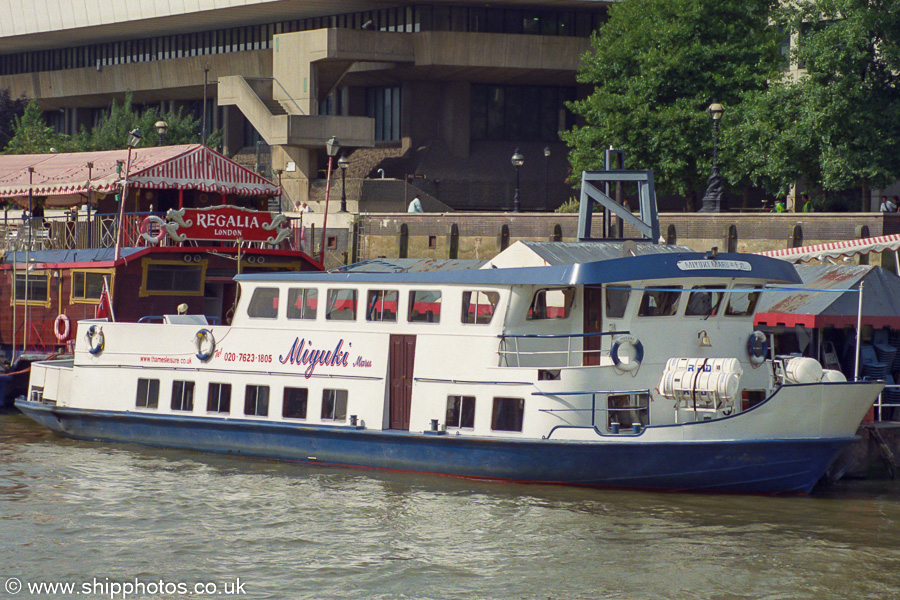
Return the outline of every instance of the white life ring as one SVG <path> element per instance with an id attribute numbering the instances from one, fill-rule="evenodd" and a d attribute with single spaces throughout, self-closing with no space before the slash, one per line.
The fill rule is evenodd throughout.
<path id="1" fill-rule="evenodd" d="M 216 342 L 212 332 L 208 329 L 201 329 L 196 334 L 194 340 L 197 351 L 196 357 L 202 361 L 207 361 L 212 357 L 215 351 Z"/>
<path id="2" fill-rule="evenodd" d="M 755 365 L 759 365 L 765 362 L 769 349 L 769 344 L 766 335 L 762 332 L 757 330 L 750 334 L 747 343 L 747 350 L 751 364 Z"/>
<path id="3" fill-rule="evenodd" d="M 91 325 L 87 331 L 85 336 L 89 346 L 89 352 L 93 355 L 97 355 L 102 352 L 105 346 L 105 337 L 100 326 L 98 325 Z"/>
<path id="4" fill-rule="evenodd" d="M 162 219 L 151 214 L 142 221 L 140 230 L 141 232 L 141 238 L 145 240 L 148 243 L 154 245 L 159 244 L 164 239 L 166 232 L 165 226 L 166 222 Z M 159 231 L 156 236 L 150 235 L 151 226 L 154 222 L 159 225 Z"/>
<path id="5" fill-rule="evenodd" d="M 54 334 L 59 342 L 64 342 L 69 339 L 70 331 L 70 322 L 68 316 L 61 313 L 56 318 L 54 322 Z M 62 324 L 62 329 L 60 329 L 60 324 Z"/>
<path id="6" fill-rule="evenodd" d="M 644 356 L 643 346 L 639 339 L 634 336 L 628 335 L 621 335 L 616 337 L 610 351 L 610 357 L 616 367 L 621 370 L 630 372 L 639 368 Z M 634 357 L 626 363 L 621 360 L 619 354 L 622 349 L 626 350 Z"/>

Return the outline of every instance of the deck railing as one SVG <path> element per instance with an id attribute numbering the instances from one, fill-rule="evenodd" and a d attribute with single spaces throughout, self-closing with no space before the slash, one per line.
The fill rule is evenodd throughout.
<path id="1" fill-rule="evenodd" d="M 584 365 L 587 357 L 596 355 L 598 364 L 601 355 L 610 351 L 601 349 L 585 349 L 582 343 L 573 348 L 573 341 L 594 337 L 628 335 L 628 331 L 617 331 L 615 332 L 599 332 L 575 334 L 499 334 L 500 344 L 498 352 L 500 356 L 499 366 L 522 367 L 558 368 Z"/>

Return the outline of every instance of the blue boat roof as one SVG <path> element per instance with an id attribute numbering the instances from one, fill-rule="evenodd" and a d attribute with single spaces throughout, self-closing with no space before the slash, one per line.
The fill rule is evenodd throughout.
<path id="1" fill-rule="evenodd" d="M 115 248 L 89 248 L 82 249 L 46 250 L 18 251 L 7 253 L 3 262 L 8 263 L 21 263 L 30 262 L 56 264 L 103 262 L 110 262 L 114 260 Z M 120 248 L 120 257 L 126 257 L 146 249 L 135 247 Z"/>
<path id="2" fill-rule="evenodd" d="M 242 274 L 236 277 L 237 281 L 274 282 L 286 282 L 372 283 L 379 282 L 435 284 L 526 285 L 532 284 L 553 286 L 584 285 L 659 279 L 690 279 L 704 277 L 762 280 L 781 283 L 800 283 L 801 279 L 792 264 L 782 260 L 751 254 L 720 254 L 714 259 L 705 253 L 689 252 L 673 252 L 642 255 L 579 263 L 538 267 L 445 270 L 437 272 L 310 272 Z"/>

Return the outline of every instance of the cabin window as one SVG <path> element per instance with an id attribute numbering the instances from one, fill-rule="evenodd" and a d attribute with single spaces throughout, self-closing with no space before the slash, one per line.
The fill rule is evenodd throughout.
<path id="1" fill-rule="evenodd" d="M 462 322 L 470 324 L 489 324 L 499 302 L 499 293 L 495 292 L 471 291 L 463 291 Z"/>
<path id="2" fill-rule="evenodd" d="M 46 272 L 38 272 L 28 273 L 27 280 L 27 303 L 41 303 L 49 306 L 49 286 L 50 271 Z M 17 303 L 25 303 L 26 299 L 26 273 L 16 273 L 15 298 Z"/>
<path id="3" fill-rule="evenodd" d="M 498 431 L 508 431 L 521 432 L 523 427 L 524 399 L 520 398 L 498 397 L 494 397 L 493 402 L 491 429 Z"/>
<path id="4" fill-rule="evenodd" d="M 642 298 L 638 315 L 644 317 L 659 317 L 672 316 L 676 314 L 681 293 L 681 286 L 673 286 L 665 290 L 646 290 Z"/>
<path id="5" fill-rule="evenodd" d="M 159 379 L 147 379 L 139 378 L 137 384 L 136 407 L 141 408 L 151 408 L 155 409 L 158 407 L 159 387 Z"/>
<path id="6" fill-rule="evenodd" d="M 72 284 L 71 299 L 74 301 L 85 301 L 100 300 L 104 285 L 104 278 L 109 276 L 109 272 L 76 271 L 72 271 L 71 276 L 71 286 Z"/>
<path id="7" fill-rule="evenodd" d="M 475 404 L 475 396 L 448 396 L 446 416 L 446 426 L 450 428 L 474 428 Z"/>
<path id="8" fill-rule="evenodd" d="M 440 320 L 442 295 L 440 290 L 414 290 L 409 293 L 408 321 L 413 322 L 440 323 Z"/>
<path id="9" fill-rule="evenodd" d="M 745 288 L 748 290 L 743 292 L 739 291 L 743 287 L 736 287 L 729 293 L 729 299 L 725 314 L 727 316 L 747 316 L 752 315 L 755 311 L 761 292 L 757 291 L 749 291 L 753 288 Z"/>
<path id="10" fill-rule="evenodd" d="M 290 288 L 288 294 L 287 319 L 315 320 L 317 308 L 317 288 Z"/>
<path id="11" fill-rule="evenodd" d="M 207 409 L 208 412 L 225 413 L 230 413 L 231 384 L 219 383 L 210 383 L 208 388 Z"/>
<path id="12" fill-rule="evenodd" d="M 526 320 L 564 319 L 568 317 L 570 312 L 574 295 L 574 288 L 563 288 L 561 289 L 540 289 L 535 292 L 531 305 L 526 316 Z"/>
<path id="13" fill-rule="evenodd" d="M 247 312 L 249 317 L 254 318 L 266 318 L 273 319 L 277 317 L 278 310 L 279 290 L 276 288 L 260 287 L 255 289 L 250 301 Z"/>
<path id="14" fill-rule="evenodd" d="M 203 295 L 203 281 L 205 270 L 205 262 L 200 264 L 186 264 L 182 262 L 154 262 L 144 261 L 144 275 L 141 293 L 145 295 L 156 294 L 168 294 L 175 292 L 184 294 Z"/>
<path id="15" fill-rule="evenodd" d="M 173 382 L 172 392 L 171 409 L 174 411 L 193 411 L 194 381 L 181 381 L 177 380 Z"/>
<path id="16" fill-rule="evenodd" d="M 285 387 L 283 401 L 283 412 L 282 416 L 286 418 L 307 419 L 307 410 L 308 390 L 304 388 Z"/>
<path id="17" fill-rule="evenodd" d="M 329 289 L 327 293 L 327 301 L 326 320 L 356 320 L 357 299 L 358 292 L 354 289 Z"/>
<path id="18" fill-rule="evenodd" d="M 366 321 L 383 321 L 396 322 L 399 297 L 398 291 L 394 290 L 369 290 L 367 294 L 366 313 Z"/>
<path id="19" fill-rule="evenodd" d="M 723 292 L 714 290 L 721 289 L 721 286 L 709 285 L 711 286 L 700 286 L 694 287 L 689 295 L 687 305 L 685 311 L 685 316 L 702 316 L 706 317 L 718 314 L 721 302 L 724 296 Z"/>
<path id="20" fill-rule="evenodd" d="M 269 386 L 247 385 L 245 389 L 245 397 L 244 414 L 251 416 L 268 416 L 269 390 Z"/>
<path id="21" fill-rule="evenodd" d="M 323 394 L 321 417 L 323 420 L 345 421 L 346 417 L 347 402 L 348 394 L 347 390 L 324 389 Z"/>
<path id="22" fill-rule="evenodd" d="M 613 286 L 607 286 L 605 289 L 605 313 L 608 318 L 620 318 L 624 317 L 631 291 L 629 288 Z"/>
<path id="23" fill-rule="evenodd" d="M 645 427 L 649 422 L 649 394 L 645 393 L 639 393 L 637 394 L 620 394 L 608 396 L 608 427 L 617 422 L 621 428 L 630 428 L 635 424 L 639 424 Z"/>

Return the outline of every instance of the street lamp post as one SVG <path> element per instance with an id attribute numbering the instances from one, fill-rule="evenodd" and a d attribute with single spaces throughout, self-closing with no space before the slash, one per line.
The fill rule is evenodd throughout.
<path id="1" fill-rule="evenodd" d="M 344 213 L 348 212 L 346 205 L 346 171 L 349 165 L 349 162 L 343 154 L 338 161 L 338 165 L 341 169 L 342 177 L 341 205 L 339 212 Z"/>
<path id="2" fill-rule="evenodd" d="M 713 142 L 712 173 L 708 181 L 708 186 L 702 201 L 700 212 L 720 212 L 725 208 L 723 194 L 723 179 L 719 171 L 719 167 L 717 153 L 717 148 L 719 124 L 724 112 L 724 107 L 719 103 L 714 101 L 708 108 L 707 111 L 713 123 Z"/>
<path id="3" fill-rule="evenodd" d="M 328 156 L 328 164 L 326 186 L 325 213 L 323 218 L 322 235 L 320 249 L 320 263 L 324 266 L 324 258 L 326 239 L 326 231 L 328 212 L 328 207 L 330 195 L 330 188 L 333 160 L 340 150 L 340 144 L 334 135 L 331 139 L 326 142 L 326 152 Z"/>
<path id="4" fill-rule="evenodd" d="M 162 120 L 158 120 L 154 125 L 158 138 L 158 146 L 162 146 L 163 139 L 167 132 L 168 128 L 168 124 Z"/>
<path id="5" fill-rule="evenodd" d="M 549 210 L 549 161 L 551 153 L 549 146 L 544 148 L 545 164 L 545 196 L 544 209 L 545 211 Z"/>
<path id="6" fill-rule="evenodd" d="M 519 169 L 524 163 L 524 156 L 520 153 L 518 148 L 516 148 L 511 158 L 511 164 L 515 167 L 516 175 L 516 181 L 514 199 L 514 206 L 513 211 L 517 213 L 521 210 L 519 195 Z"/>
<path id="7" fill-rule="evenodd" d="M 283 194 L 282 181 L 283 169 L 276 169 L 275 172 L 278 178 L 278 198 L 279 214 L 283 213 L 283 207 L 282 202 Z"/>
<path id="8" fill-rule="evenodd" d="M 127 193 L 128 177 L 131 160 L 132 149 L 139 145 L 142 140 L 142 132 L 136 128 L 129 133 L 127 145 L 128 145 L 128 151 L 122 188 L 119 213 L 118 226 L 114 256 L 114 260 L 118 260 L 121 255 L 121 251 L 123 232 L 124 206 L 126 201 Z"/>

